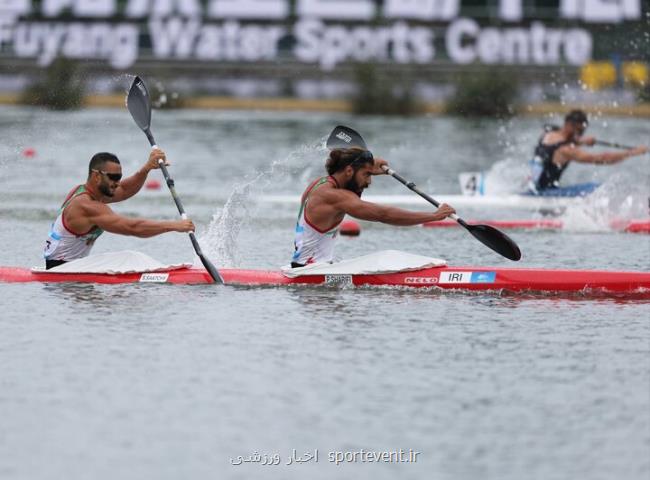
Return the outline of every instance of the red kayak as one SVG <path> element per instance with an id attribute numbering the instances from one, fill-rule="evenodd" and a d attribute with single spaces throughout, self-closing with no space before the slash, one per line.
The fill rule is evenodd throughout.
<path id="1" fill-rule="evenodd" d="M 280 271 L 233 269 L 223 269 L 219 270 L 226 284 L 256 286 L 315 285 L 408 287 L 412 288 L 433 287 L 477 291 L 487 291 L 502 290 L 519 292 L 524 291 L 549 292 L 589 292 L 635 293 L 650 297 L 650 272 L 539 269 L 441 266 L 420 269 L 415 271 L 379 274 L 309 275 L 292 278 L 287 277 Z M 69 282 L 114 284 L 127 283 L 207 284 L 212 282 L 208 273 L 203 268 L 182 268 L 153 273 L 129 273 L 117 274 L 95 273 L 58 273 L 15 267 L 0 267 L 0 282 L 42 282 L 46 283 Z"/>
<path id="2" fill-rule="evenodd" d="M 529 229 L 552 230 L 560 230 L 564 228 L 564 223 L 560 220 L 542 220 L 468 220 L 467 223 L 472 224 L 483 224 L 502 229 Z M 610 222 L 610 227 L 612 230 L 630 233 L 650 233 L 650 220 L 620 220 Z M 432 228 L 446 228 L 457 227 L 458 223 L 452 220 L 446 220 L 435 222 L 427 222 L 422 226 Z"/>

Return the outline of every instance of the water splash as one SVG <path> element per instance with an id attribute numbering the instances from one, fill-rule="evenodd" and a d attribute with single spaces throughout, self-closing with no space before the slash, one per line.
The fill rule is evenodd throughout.
<path id="1" fill-rule="evenodd" d="M 312 157 L 317 154 L 322 158 L 323 152 L 327 151 L 325 147 L 325 138 L 315 144 L 306 145 L 291 153 L 285 158 L 273 161 L 267 169 L 255 173 L 252 179 L 247 180 L 243 183 L 235 186 L 224 206 L 215 213 L 204 234 L 200 235 L 200 241 L 205 254 L 218 265 L 228 267 L 238 267 L 241 262 L 238 238 L 240 234 L 249 224 L 257 209 L 256 198 L 260 196 L 269 185 L 274 184 L 277 177 L 295 176 L 299 171 L 299 179 L 303 180 L 305 176 L 312 171 L 308 164 L 313 163 Z M 197 265 L 198 258 L 194 258 Z"/>
<path id="2" fill-rule="evenodd" d="M 214 214 L 205 234 L 199 239 L 205 250 L 205 254 L 218 265 L 228 267 L 236 267 L 240 262 L 237 246 L 237 239 L 242 228 L 251 217 L 250 194 L 252 187 L 263 175 L 259 174 L 254 179 L 242 185 L 236 186 L 224 206 Z"/>
<path id="3" fill-rule="evenodd" d="M 485 175 L 485 193 L 489 195 L 498 195 L 522 193 L 526 191 L 529 175 L 529 169 L 526 163 L 521 161 L 521 158 L 508 157 L 506 159 L 496 162 Z"/>
<path id="4" fill-rule="evenodd" d="M 129 73 L 118 73 L 110 76 L 105 89 L 107 90 L 105 93 L 115 90 L 123 91 L 124 95 L 124 99 L 125 105 L 127 100 L 130 87 L 136 77 L 137 76 Z"/>
<path id="5" fill-rule="evenodd" d="M 514 129 L 515 120 L 511 119 L 500 125 L 497 135 L 497 140 L 502 147 L 505 158 L 494 163 L 484 175 L 484 193 L 490 195 L 498 195 L 518 193 L 525 191 L 528 180 L 529 170 L 527 162 L 521 160 L 529 155 L 524 150 L 522 145 L 518 142 L 513 141 L 511 133 Z"/>
<path id="6" fill-rule="evenodd" d="M 591 232 L 619 230 L 631 220 L 649 218 L 649 207 L 648 203 L 650 195 L 649 185 L 641 183 L 629 174 L 618 174 L 612 176 L 592 194 L 567 207 L 560 217 L 566 229 L 573 231 Z"/>

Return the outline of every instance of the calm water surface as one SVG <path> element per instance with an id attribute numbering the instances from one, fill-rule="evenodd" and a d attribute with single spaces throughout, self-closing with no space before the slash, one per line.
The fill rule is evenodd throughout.
<path id="1" fill-rule="evenodd" d="M 4 285 L 0 285 L 0 479 L 354 478 L 457 479 L 647 479 L 650 474 L 650 302 L 636 299 L 445 293 L 425 291 L 141 285 Z M 177 188 L 211 258 L 219 265 L 273 268 L 288 262 L 297 205 L 265 204 L 265 194 L 300 193 L 309 179 L 322 173 L 324 139 L 337 122 L 359 128 L 375 153 L 388 159 L 396 170 L 432 194 L 458 193 L 458 172 L 485 169 L 495 189 L 515 192 L 544 118 L 527 118 L 509 122 L 470 122 L 446 118 L 388 119 L 322 115 L 183 111 L 154 113 L 153 132 L 170 157 Z M 147 141 L 124 110 L 92 110 L 70 113 L 3 107 L 0 113 L 0 265 L 38 265 L 43 239 L 65 192 L 84 180 L 88 159 L 98 150 L 118 153 L 128 174 L 142 165 L 148 153 Z M 613 217 L 647 218 L 650 162 L 646 156 L 605 168 L 570 166 L 567 181 L 604 181 L 598 197 L 570 208 L 563 217 L 571 226 L 566 232 L 513 232 L 524 253 L 520 266 L 650 270 L 650 237 L 615 233 L 601 226 Z M 464 232 L 363 224 L 360 238 L 340 240 L 337 253 L 343 258 L 391 248 L 448 259 L 451 264 L 509 265 Z M 173 234 L 145 240 L 108 235 L 100 238 L 94 252 L 137 249 L 165 262 L 192 261 L 193 253 L 185 235 Z M 647 142 L 650 121 L 601 117 L 592 120 L 593 135 L 622 143 Z M 177 214 L 167 192 L 146 191 L 115 209 L 129 215 L 174 218 Z M 330 462 L 330 454 L 361 451 L 418 453 L 415 462 Z M 476 208 L 458 213 L 469 218 L 535 218 L 540 213 Z M 389 178 L 375 178 L 371 193 L 404 194 L 404 188 Z M 235 466 L 238 456 L 253 460 L 280 457 L 280 466 L 247 461 Z M 318 451 L 318 459 L 287 465 L 293 449 L 304 459 Z M 21 155 L 26 146 L 37 150 L 33 159 Z"/>

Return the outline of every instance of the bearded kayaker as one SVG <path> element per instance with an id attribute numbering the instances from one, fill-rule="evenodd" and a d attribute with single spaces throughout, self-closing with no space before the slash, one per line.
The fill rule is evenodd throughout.
<path id="1" fill-rule="evenodd" d="M 645 154 L 649 149 L 645 146 L 640 146 L 617 152 L 616 151 L 596 153 L 590 153 L 583 150 L 580 146 L 593 146 L 597 140 L 591 136 L 583 136 L 588 124 L 587 115 L 581 110 L 572 110 L 565 117 L 563 126 L 546 128 L 535 149 L 534 157 L 531 163 L 531 176 L 529 186 L 530 193 L 538 195 L 563 195 L 572 196 L 578 193 L 583 195 L 591 192 L 600 185 L 593 182 L 564 187 L 560 187 L 559 180 L 571 161 L 582 163 L 609 165 L 618 163 L 630 157 Z"/>
<path id="2" fill-rule="evenodd" d="M 134 174 L 122 180 L 122 169 L 118 157 L 111 153 L 101 152 L 94 155 L 90 161 L 86 183 L 73 188 L 64 201 L 54 222 L 51 226 L 44 249 L 44 256 L 47 269 L 87 256 L 96 240 L 104 231 L 119 234 L 146 238 L 168 232 L 193 232 L 195 228 L 191 220 L 160 221 L 127 217 L 116 214 L 107 204 L 126 200 L 140 191 L 150 171 L 159 168 L 159 158 L 167 164 L 165 153 L 159 149 L 153 149 L 150 154 L 147 162 Z"/>
<path id="3" fill-rule="evenodd" d="M 346 214 L 362 220 L 373 221 L 399 226 L 408 226 L 442 220 L 455 213 L 455 209 L 444 203 L 434 212 L 415 212 L 377 204 L 361 200 L 362 192 L 370 186 L 373 175 L 385 174 L 381 167 L 388 165 L 386 161 L 379 158 L 375 159 L 370 151 L 358 148 L 332 149 L 326 163 L 327 175 L 312 182 L 303 193 L 295 231 L 294 252 L 291 265 L 295 268 L 318 262 L 333 262 L 334 246 L 340 224 Z"/>

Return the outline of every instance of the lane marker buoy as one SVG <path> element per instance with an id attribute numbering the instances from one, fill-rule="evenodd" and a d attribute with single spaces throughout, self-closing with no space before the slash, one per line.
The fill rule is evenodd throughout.
<path id="1" fill-rule="evenodd" d="M 161 182 L 157 180 L 153 179 L 149 180 L 145 183 L 145 188 L 151 190 L 157 190 L 161 188 Z"/>
<path id="2" fill-rule="evenodd" d="M 361 228 L 358 222 L 351 220 L 345 220 L 341 223 L 339 231 L 341 235 L 352 236 L 359 236 L 361 232 Z"/>

